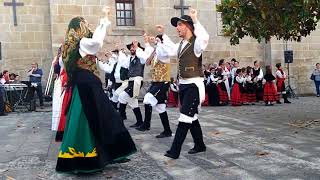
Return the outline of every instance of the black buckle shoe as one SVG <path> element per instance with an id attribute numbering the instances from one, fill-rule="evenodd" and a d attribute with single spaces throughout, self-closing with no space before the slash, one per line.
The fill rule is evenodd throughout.
<path id="1" fill-rule="evenodd" d="M 170 151 L 167 151 L 165 155 L 164 153 L 164 156 L 174 159 L 178 159 L 178 157 L 171 154 L 170 155 Z"/>
<path id="2" fill-rule="evenodd" d="M 143 124 L 135 129 L 139 130 L 137 131 L 149 131 L 150 129 L 150 127 L 145 127 L 147 126 Z"/>
<path id="3" fill-rule="evenodd" d="M 206 147 L 201 147 L 203 148 L 193 148 L 188 151 L 188 154 L 194 154 L 202 152 L 205 152 L 206 151 Z"/>
<path id="4" fill-rule="evenodd" d="M 160 133 L 160 134 L 155 137 L 157 138 L 162 138 L 171 137 L 172 135 L 172 133 L 165 133 L 164 132 Z"/>
<path id="5" fill-rule="evenodd" d="M 136 128 L 142 125 L 142 123 L 136 123 L 134 124 L 129 126 L 129 127 Z"/>

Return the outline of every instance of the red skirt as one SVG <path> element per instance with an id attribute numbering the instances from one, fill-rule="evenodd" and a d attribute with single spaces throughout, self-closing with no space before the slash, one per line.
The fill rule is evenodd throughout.
<path id="1" fill-rule="evenodd" d="M 256 102 L 256 93 L 246 93 L 242 96 L 244 97 L 244 102 L 252 103 Z"/>
<path id="2" fill-rule="evenodd" d="M 209 102 L 208 93 L 205 94 L 205 99 L 203 103 L 200 105 L 205 106 L 209 106 Z"/>
<path id="3" fill-rule="evenodd" d="M 237 84 L 236 82 L 233 86 L 231 96 L 231 105 L 234 106 L 240 106 L 243 102 L 243 101 L 240 90 L 238 82 Z"/>
<path id="4" fill-rule="evenodd" d="M 170 107 L 178 107 L 178 93 L 174 92 L 171 90 L 169 90 L 168 97 L 167 106 Z"/>
<path id="5" fill-rule="evenodd" d="M 62 105 L 61 114 L 59 123 L 58 130 L 56 134 L 56 138 L 55 139 L 57 142 L 62 141 L 64 131 L 66 123 L 66 120 L 67 112 L 72 96 L 72 91 L 70 87 L 69 89 L 67 89 L 64 95 Z"/>
<path id="6" fill-rule="evenodd" d="M 278 100 L 278 96 L 276 88 L 273 82 L 266 82 L 265 86 L 264 84 L 264 89 L 263 100 L 266 102 L 273 102 Z"/>
<path id="7" fill-rule="evenodd" d="M 219 83 L 217 87 L 218 89 L 219 97 L 219 101 L 222 103 L 227 103 L 229 98 L 228 97 L 228 96 L 225 85 L 224 83 Z"/>

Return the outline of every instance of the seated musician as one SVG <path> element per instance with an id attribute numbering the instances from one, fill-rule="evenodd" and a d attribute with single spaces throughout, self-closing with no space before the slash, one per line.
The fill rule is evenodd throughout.
<path id="1" fill-rule="evenodd" d="M 32 68 L 28 71 L 28 75 L 30 79 L 31 85 L 31 97 L 33 100 L 34 96 L 34 91 L 36 91 L 39 98 L 40 104 L 41 109 L 43 106 L 43 96 L 42 89 L 41 80 L 43 73 L 42 69 L 40 69 L 38 68 L 38 64 L 34 62 L 33 64 L 32 62 Z"/>

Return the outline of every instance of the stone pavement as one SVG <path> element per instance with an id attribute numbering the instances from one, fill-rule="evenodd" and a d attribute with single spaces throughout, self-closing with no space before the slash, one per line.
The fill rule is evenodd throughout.
<path id="1" fill-rule="evenodd" d="M 320 179 L 320 98 L 310 97 L 304 97 L 293 100 L 293 104 L 277 105 L 270 107 L 266 107 L 262 105 L 234 107 L 203 107 L 200 118 L 207 150 L 206 152 L 188 156 L 187 152 L 193 145 L 192 139 L 189 133 L 182 150 L 179 160 L 171 160 L 163 156 L 164 152 L 170 148 L 173 138 L 159 139 L 154 137 L 163 130 L 158 116 L 154 111 L 151 130 L 147 132 L 139 132 L 134 129 L 130 129 L 139 151 L 131 157 L 131 161 L 124 164 L 114 164 L 107 166 L 103 173 L 85 176 L 66 174 L 59 174 L 54 171 L 58 149 L 60 144 L 53 141 L 54 134 L 49 130 L 51 121 L 49 109 L 43 112 L 23 113 L 13 113 L 5 117 L 0 117 L 0 179 L 120 179 L 196 179 L 200 180 L 227 179 L 305 179 L 316 180 Z M 172 129 L 175 131 L 179 114 L 177 109 L 168 109 Z M 128 109 L 129 120 L 125 121 L 126 126 L 134 123 L 132 111 Z"/>

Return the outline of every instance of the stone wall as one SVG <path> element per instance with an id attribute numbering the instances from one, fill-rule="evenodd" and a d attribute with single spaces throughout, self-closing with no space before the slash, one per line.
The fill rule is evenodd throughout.
<path id="1" fill-rule="evenodd" d="M 42 81 L 46 81 L 49 71 L 52 57 L 51 40 L 50 34 L 51 30 L 50 25 L 49 1 L 41 0 L 21 0 L 17 2 L 24 2 L 24 6 L 17 7 L 17 26 L 14 26 L 13 19 L 13 11 L 11 6 L 4 6 L 2 2 L 9 2 L 12 0 L 0 0 L 0 27 L 1 31 L 0 36 L 0 40 L 2 44 L 2 60 L 0 60 L 0 70 L 7 70 L 19 74 L 22 80 L 27 80 L 26 72 L 30 69 L 32 62 L 37 62 L 40 68 L 43 68 L 45 75 Z"/>
<path id="2" fill-rule="evenodd" d="M 0 40 L 2 43 L 2 60 L 0 62 L 0 70 L 8 69 L 14 72 L 18 72 L 25 79 L 25 72 L 33 61 L 38 62 L 44 68 L 47 76 L 50 66 L 52 56 L 56 54 L 58 48 L 62 42 L 70 19 L 76 16 L 81 16 L 85 17 L 94 29 L 99 21 L 102 7 L 106 5 L 113 7 L 112 25 L 107 34 L 102 51 L 97 55 L 104 60 L 104 53 L 113 49 L 115 43 L 121 43 L 124 45 L 136 39 L 142 42 L 142 34 L 145 32 L 156 35 L 155 28 L 156 23 L 165 25 L 167 34 L 175 41 L 178 42 L 175 29 L 170 23 L 170 18 L 174 16 L 180 16 L 180 10 L 173 9 L 174 5 L 178 5 L 181 0 L 135 0 L 135 18 L 136 25 L 132 27 L 122 27 L 116 26 L 115 19 L 115 0 L 19 0 L 25 3 L 23 7 L 17 7 L 18 21 L 18 27 L 13 26 L 12 13 L 12 7 L 4 7 L 1 0 L 0 13 L 0 28 L 4 31 L 0 35 Z M 246 38 L 240 41 L 240 45 L 234 46 L 230 46 L 228 37 L 221 36 L 220 31 L 221 27 L 219 14 L 215 11 L 215 4 L 220 0 L 186 0 L 186 4 L 191 6 L 199 10 L 200 21 L 206 28 L 210 35 L 210 39 L 208 47 L 204 55 L 204 63 L 209 63 L 218 62 L 219 59 L 223 58 L 229 61 L 232 57 L 239 60 L 241 66 L 252 65 L 255 60 L 262 61 L 262 65 L 270 65 L 274 66 L 276 62 L 283 62 L 283 41 L 273 40 L 268 44 L 263 43 L 259 44 L 254 39 Z M 320 31 L 312 32 L 312 36 L 304 39 L 301 43 L 289 43 L 288 48 L 294 50 L 294 63 L 290 65 L 292 74 L 292 85 L 300 94 L 311 93 L 314 89 L 312 82 L 308 79 L 314 63 L 319 62 L 320 36 Z M 172 76 L 176 76 L 176 61 L 172 58 Z M 146 69 L 146 79 L 149 79 L 148 67 Z"/>

